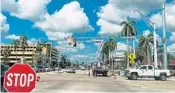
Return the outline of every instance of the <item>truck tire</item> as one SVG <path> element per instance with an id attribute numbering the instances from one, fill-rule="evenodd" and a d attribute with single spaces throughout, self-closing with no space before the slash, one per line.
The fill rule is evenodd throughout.
<path id="1" fill-rule="evenodd" d="M 128 77 L 128 80 L 131 80 L 131 77 Z"/>
<path id="2" fill-rule="evenodd" d="M 133 80 L 137 80 L 138 76 L 137 73 L 132 73 L 131 76 L 132 81 Z"/>
<path id="3" fill-rule="evenodd" d="M 103 76 L 107 76 L 107 72 L 105 72 L 104 71 Z"/>
<path id="4" fill-rule="evenodd" d="M 155 80 L 160 80 L 160 78 L 158 77 L 154 77 Z"/>
<path id="5" fill-rule="evenodd" d="M 162 81 L 166 81 L 167 77 L 166 78 L 166 74 L 160 74 L 160 80 Z"/>

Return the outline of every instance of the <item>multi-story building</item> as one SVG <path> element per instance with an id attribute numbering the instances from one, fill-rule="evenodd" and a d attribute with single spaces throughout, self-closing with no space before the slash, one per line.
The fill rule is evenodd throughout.
<path id="1" fill-rule="evenodd" d="M 52 48 L 51 57 L 51 66 L 56 66 L 57 68 L 58 64 L 58 53 L 59 53 L 57 49 L 56 48 Z"/>
<path id="2" fill-rule="evenodd" d="M 1 51 L 1 56 L 0 57 L 1 61 L 0 59 L 1 63 L 3 61 L 3 57 L 4 55 L 2 51 L 6 50 L 4 49 L 8 49 L 12 52 L 10 52 L 10 56 L 6 59 L 8 59 L 8 62 L 13 63 L 20 63 L 22 60 L 25 60 L 26 63 L 32 63 L 34 59 L 34 56 L 36 52 L 36 46 L 34 45 L 28 45 L 25 50 L 24 53 L 21 47 L 19 47 L 15 50 L 14 46 L 10 44 L 2 44 L 0 45 Z M 45 50 L 45 47 L 43 47 L 42 50 Z M 43 54 L 47 54 L 43 51 L 42 52 Z M 24 55 L 24 59 L 23 58 Z"/>
<path id="3" fill-rule="evenodd" d="M 50 67 L 57 66 L 58 66 L 58 55 L 59 51 L 55 48 L 53 47 L 52 43 L 46 43 L 45 45 L 46 49 L 44 51 L 46 54 L 46 59 L 47 57 L 46 63 L 49 63 L 46 65 L 52 66 Z"/>
<path id="4" fill-rule="evenodd" d="M 0 49 L 1 53 L 0 58 L 0 62 L 3 62 L 4 57 L 3 57 L 4 55 L 2 51 L 3 51 L 8 48 L 11 52 L 9 57 L 7 59 L 9 60 L 6 62 L 13 63 L 20 63 L 21 61 L 25 61 L 23 62 L 31 64 L 37 61 L 35 59 L 36 49 L 36 45 L 28 45 L 23 53 L 22 48 L 18 47 L 15 51 L 14 45 L 8 44 L 0 44 Z M 48 46 L 43 46 L 42 49 L 42 54 L 44 57 L 42 58 L 46 58 L 50 60 L 48 60 L 50 66 L 51 66 L 57 63 L 57 60 L 58 50 L 54 48 L 52 48 L 52 44 L 48 43 Z M 23 58 L 24 55 L 24 60 Z"/>

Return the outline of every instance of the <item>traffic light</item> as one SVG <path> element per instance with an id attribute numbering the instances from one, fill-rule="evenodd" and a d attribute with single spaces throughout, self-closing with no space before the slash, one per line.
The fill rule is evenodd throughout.
<path id="1" fill-rule="evenodd" d="M 73 35 L 67 38 L 68 45 L 72 45 L 74 47 L 78 46 L 77 45 L 77 43 L 75 37 Z"/>

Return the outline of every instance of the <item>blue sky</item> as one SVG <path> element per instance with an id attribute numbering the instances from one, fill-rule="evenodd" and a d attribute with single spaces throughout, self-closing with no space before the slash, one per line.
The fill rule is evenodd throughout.
<path id="1" fill-rule="evenodd" d="M 48 41 L 53 43 L 54 47 L 58 48 L 61 52 L 67 55 L 74 60 L 83 60 L 81 61 L 90 60 L 94 60 L 95 56 L 94 55 L 97 50 L 97 45 L 92 42 L 85 42 L 93 39 L 89 38 L 83 39 L 78 37 L 99 37 L 99 36 L 103 37 L 110 36 L 115 34 L 119 34 L 123 26 L 120 26 L 120 22 L 124 21 L 128 19 L 135 19 L 136 21 L 135 27 L 137 28 L 138 34 L 137 38 L 141 35 L 146 35 L 153 32 L 151 28 L 143 19 L 139 14 L 133 12 L 133 10 L 137 9 L 145 15 L 151 20 L 154 20 L 156 23 L 156 27 L 157 37 L 161 46 L 162 28 L 162 18 L 161 7 L 163 3 L 166 3 L 166 17 L 167 29 L 166 27 L 167 35 L 167 46 L 168 46 L 167 50 L 172 52 L 175 51 L 175 20 L 175 4 L 175 0 L 146 0 L 148 1 L 140 0 L 81 0 L 1 0 L 2 6 L 1 4 L 2 10 L 0 18 L 1 20 L 1 43 L 10 44 L 13 39 L 17 39 L 20 36 L 25 34 L 28 38 L 29 44 L 34 44 L 38 38 L 44 41 Z M 63 38 L 73 34 L 77 38 L 79 42 L 76 48 L 69 47 Z M 118 50 L 125 51 L 126 49 L 126 39 L 118 39 Z M 117 55 L 121 55 L 123 53 L 116 52 Z M 130 46 L 132 46 L 132 42 L 130 42 Z M 137 44 L 137 40 L 136 38 L 136 46 Z"/>

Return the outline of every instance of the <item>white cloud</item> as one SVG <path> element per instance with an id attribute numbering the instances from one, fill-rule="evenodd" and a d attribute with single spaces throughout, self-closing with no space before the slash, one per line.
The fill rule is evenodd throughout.
<path id="1" fill-rule="evenodd" d="M 20 36 L 18 36 L 14 34 L 10 35 L 5 36 L 6 39 L 15 40 L 16 39 L 20 39 Z M 34 45 L 32 44 L 36 45 L 37 43 L 37 39 L 33 38 L 32 38 L 28 40 L 27 39 L 27 43 L 30 45 Z"/>
<path id="2" fill-rule="evenodd" d="M 109 4 L 106 5 L 101 7 L 101 8 L 100 12 L 97 13 L 98 17 L 99 17 L 112 23 L 120 24 L 120 22 L 122 22 L 124 18 L 124 16 L 121 16 L 122 11 L 121 10 L 117 8 L 118 7 L 114 5 L 109 3 Z M 119 13 L 121 14 L 118 14 Z"/>
<path id="3" fill-rule="evenodd" d="M 151 33 L 150 30 L 145 30 L 144 32 L 143 30 L 143 35 L 146 36 L 147 36 Z"/>
<path id="4" fill-rule="evenodd" d="M 75 61 L 76 60 L 82 61 L 85 62 L 91 62 L 95 60 L 95 57 L 94 56 L 90 56 L 83 54 L 75 54 L 77 55 L 72 55 L 68 58 Z"/>
<path id="5" fill-rule="evenodd" d="M 78 58 L 87 58 L 88 56 L 87 55 L 83 55 L 77 54 L 78 55 L 74 55 L 73 57 Z"/>
<path id="6" fill-rule="evenodd" d="M 111 35 L 116 34 L 120 32 L 122 28 L 122 26 L 115 24 L 113 24 L 105 20 L 101 19 L 100 18 L 97 22 L 97 25 L 101 27 L 100 30 L 99 34 L 102 35 Z"/>
<path id="7" fill-rule="evenodd" d="M 58 11 L 57 10 L 54 14 L 50 15 L 49 14 L 45 15 L 45 20 L 41 21 L 35 23 L 35 27 L 39 27 L 41 29 L 46 32 L 46 35 L 49 33 L 48 37 L 53 38 L 49 36 L 52 34 L 52 35 L 55 34 L 61 34 L 55 38 L 53 39 L 60 39 L 59 36 L 62 35 L 61 37 L 67 36 L 67 34 L 69 34 L 73 32 L 89 31 L 94 29 L 91 27 L 93 26 L 89 25 L 89 21 L 87 16 L 86 15 L 83 11 L 85 10 L 79 6 L 81 5 L 76 1 L 73 1 L 73 2 L 66 4 Z"/>
<path id="8" fill-rule="evenodd" d="M 166 26 L 168 31 L 175 31 L 175 21 L 171 21 L 174 20 L 175 20 L 175 1 L 171 1 L 173 2 L 166 4 L 165 8 L 166 14 Z M 160 12 L 151 16 L 151 20 L 154 20 L 156 23 L 158 27 L 162 27 L 162 13 Z"/>
<path id="9" fill-rule="evenodd" d="M 82 49 L 81 50 L 86 48 L 84 44 L 82 43 L 78 43 L 77 46 L 78 49 Z"/>
<path id="10" fill-rule="evenodd" d="M 28 40 L 27 41 L 29 45 L 37 45 L 37 39 L 33 38 L 32 38 Z"/>
<path id="11" fill-rule="evenodd" d="M 104 6 L 102 6 L 100 10 L 97 14 L 99 18 L 98 22 L 97 20 L 97 25 L 101 27 L 99 33 L 100 34 L 112 34 L 120 32 L 122 27 L 120 25 L 121 22 L 126 20 L 128 16 L 129 17 L 134 18 L 138 18 L 140 17 L 139 14 L 132 12 L 136 9 L 139 10 L 145 14 L 146 15 L 150 13 L 150 11 L 153 11 L 157 9 L 160 9 L 161 5 L 166 1 L 164 0 L 146 0 L 148 1 L 140 0 L 110 0 L 107 2 L 109 3 Z M 109 29 L 111 30 L 108 30 Z"/>
<path id="12" fill-rule="evenodd" d="M 20 36 L 18 36 L 14 34 L 10 35 L 9 35 L 4 38 L 9 39 L 13 39 L 11 40 L 16 39 L 20 39 Z"/>
<path id="13" fill-rule="evenodd" d="M 170 52 L 175 52 L 175 43 L 172 44 L 167 47 L 167 51 Z"/>
<path id="14" fill-rule="evenodd" d="M 123 43 L 119 42 L 117 44 L 117 50 L 115 51 L 127 51 L 127 45 Z M 129 46 L 130 49 L 133 47 Z"/>
<path id="15" fill-rule="evenodd" d="M 71 53 L 79 51 L 78 50 L 78 49 L 73 48 L 69 47 L 59 47 L 61 53 Z"/>
<path id="16" fill-rule="evenodd" d="M 59 32 L 55 32 L 49 31 L 47 32 L 46 33 L 47 37 L 48 35 L 48 39 L 53 40 L 64 40 L 66 36 L 67 37 L 71 35 L 73 34 L 71 33 Z"/>
<path id="17" fill-rule="evenodd" d="M 172 36 L 171 34 L 170 39 L 172 42 L 175 42 L 175 32 L 172 32 Z"/>
<path id="18" fill-rule="evenodd" d="M 7 34 L 10 27 L 6 20 L 6 16 L 5 16 L 1 13 L 0 12 L 0 17 L 1 29 L 1 33 L 2 35 Z"/>
<path id="19" fill-rule="evenodd" d="M 1 7 L 2 11 L 11 12 L 16 12 L 17 10 L 17 4 L 16 0 L 1 0 Z"/>
<path id="20" fill-rule="evenodd" d="M 16 0 L 2 0 L 2 11 L 4 11 L 11 12 L 9 13 L 13 16 L 19 17 L 17 18 L 25 19 L 33 21 L 37 21 L 42 19 L 43 16 L 47 13 L 46 6 L 50 1 L 51 3 L 51 0 L 18 0 L 16 3 Z"/>
<path id="21" fill-rule="evenodd" d="M 133 10 L 137 10 L 136 9 L 141 11 L 145 14 L 149 14 L 151 10 L 152 11 L 162 8 L 161 7 L 161 5 L 166 1 L 164 0 L 146 0 L 148 1 L 140 0 L 109 0 L 109 3 L 112 4 L 116 5 L 119 9 L 124 11 L 128 13 L 126 14 L 130 14 L 129 16 L 131 15 L 132 17 L 132 15 Z"/>

